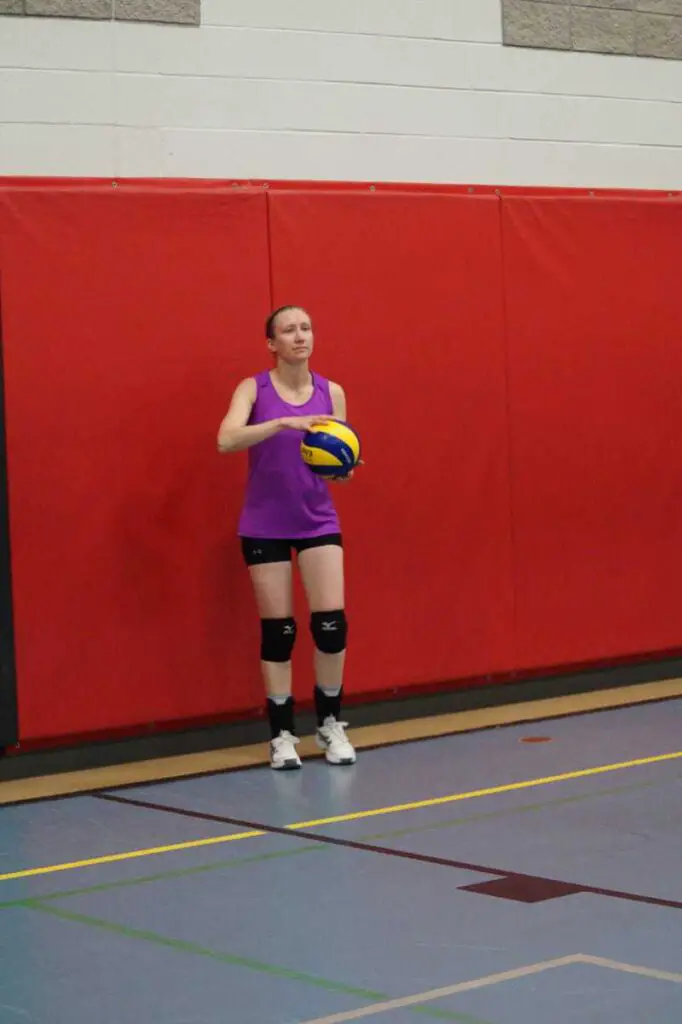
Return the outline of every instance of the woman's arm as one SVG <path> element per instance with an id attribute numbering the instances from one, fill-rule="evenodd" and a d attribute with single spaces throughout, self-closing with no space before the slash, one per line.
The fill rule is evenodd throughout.
<path id="1" fill-rule="evenodd" d="M 234 391 L 228 411 L 220 425 L 217 438 L 217 449 L 221 453 L 240 451 L 262 441 L 278 432 L 279 426 L 275 420 L 252 426 L 247 425 L 256 396 L 256 382 L 252 377 L 241 381 Z"/>
<path id="2" fill-rule="evenodd" d="M 244 450 L 264 441 L 283 430 L 296 430 L 304 432 L 314 425 L 325 421 L 325 417 L 315 416 L 286 417 L 274 419 L 260 424 L 247 425 L 256 397 L 256 384 L 253 378 L 243 379 L 235 390 L 228 411 L 219 428 L 217 439 L 217 448 L 220 453 L 236 452 Z"/>
<path id="3" fill-rule="evenodd" d="M 333 415 L 335 418 L 345 422 L 347 414 L 347 405 L 346 396 L 343 388 L 338 383 L 330 382 L 330 393 L 332 401 L 333 411 Z"/>
<path id="4" fill-rule="evenodd" d="M 330 393 L 332 401 L 333 411 L 333 417 L 345 423 L 347 416 L 347 402 L 344 390 L 339 384 L 330 381 Z M 341 477 L 328 477 L 329 482 L 345 482 L 350 480 L 353 476 L 355 470 L 351 470 L 349 473 Z M 359 463 L 362 464 L 362 459 Z"/>

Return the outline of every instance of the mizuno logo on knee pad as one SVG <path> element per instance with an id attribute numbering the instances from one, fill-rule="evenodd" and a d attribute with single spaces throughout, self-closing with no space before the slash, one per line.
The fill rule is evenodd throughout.
<path id="1" fill-rule="evenodd" d="M 261 619 L 261 660 L 269 662 L 284 663 L 291 659 L 297 631 L 295 620 L 291 617 L 280 619 Z"/>
<path id="2" fill-rule="evenodd" d="M 313 612 L 310 621 L 311 632 L 317 649 L 326 654 L 339 654 L 345 650 L 347 637 L 347 622 L 344 610 L 335 611 Z"/>

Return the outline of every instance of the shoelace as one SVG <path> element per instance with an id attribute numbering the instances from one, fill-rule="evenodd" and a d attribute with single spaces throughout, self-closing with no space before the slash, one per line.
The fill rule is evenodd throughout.
<path id="1" fill-rule="evenodd" d="M 286 744 L 289 744 L 293 746 L 297 745 L 300 741 L 298 737 L 295 737 L 287 731 L 283 731 L 273 740 L 273 744 L 278 748 Z"/>
<path id="2" fill-rule="evenodd" d="M 345 728 L 350 724 L 347 722 L 340 722 L 335 720 L 329 721 L 324 723 L 323 729 L 328 732 L 330 738 L 345 743 L 349 743 L 348 739 L 345 733 Z"/>

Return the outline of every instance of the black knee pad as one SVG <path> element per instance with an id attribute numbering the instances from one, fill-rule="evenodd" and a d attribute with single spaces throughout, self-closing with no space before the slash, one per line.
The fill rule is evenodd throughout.
<path id="1" fill-rule="evenodd" d="M 347 621 L 344 609 L 326 612 L 313 612 L 311 616 L 311 631 L 316 646 L 322 653 L 331 654 L 339 654 L 345 650 L 347 642 Z"/>
<path id="2" fill-rule="evenodd" d="M 284 618 L 261 619 L 261 660 L 268 662 L 284 663 L 290 660 L 296 638 L 297 629 L 295 620 L 290 617 Z"/>

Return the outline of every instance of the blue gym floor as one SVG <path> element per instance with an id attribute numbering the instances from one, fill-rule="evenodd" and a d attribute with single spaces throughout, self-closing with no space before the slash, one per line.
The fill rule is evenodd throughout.
<path id="1" fill-rule="evenodd" d="M 302 772 L 278 774 L 266 767 L 0 808 L 0 1024 L 331 1024 L 366 1019 L 384 1024 L 437 1020 L 481 1024 L 682 1024 L 682 699 L 362 751 L 353 768 L 332 768 L 320 759 L 305 762 Z M 522 742 L 538 735 L 548 742 Z"/>

